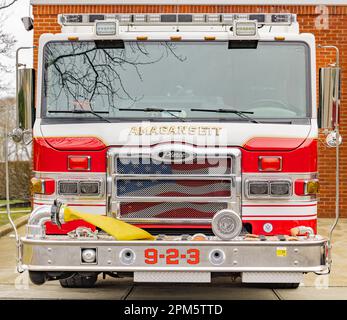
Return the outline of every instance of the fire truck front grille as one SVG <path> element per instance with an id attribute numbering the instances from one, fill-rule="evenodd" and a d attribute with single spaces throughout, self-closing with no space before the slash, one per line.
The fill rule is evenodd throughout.
<path id="1" fill-rule="evenodd" d="M 122 218 L 135 219 L 150 219 L 154 218 L 159 219 L 181 219 L 182 217 L 190 219 L 211 219 L 216 212 L 227 208 L 227 203 L 199 203 L 183 202 L 179 203 L 161 202 L 148 202 L 144 203 L 136 202 L 121 203 L 120 208 Z"/>
<path id="2" fill-rule="evenodd" d="M 180 197 L 184 198 L 188 197 L 231 197 L 231 180 L 184 180 L 180 179 L 172 180 L 162 180 L 158 179 L 144 180 L 133 180 L 121 179 L 117 181 L 116 190 L 117 197 L 157 197 L 161 198 L 166 197 Z"/>
<path id="3" fill-rule="evenodd" d="M 170 145 L 162 152 L 162 146 L 150 148 L 143 152 L 139 149 L 117 150 L 113 149 L 109 152 L 108 165 L 109 184 L 108 191 L 110 202 L 109 211 L 111 215 L 131 223 L 157 224 L 164 225 L 184 224 L 195 225 L 210 224 L 212 218 L 215 213 L 223 209 L 229 208 L 240 213 L 241 180 L 240 153 L 239 149 L 227 149 L 197 148 L 190 146 L 180 146 L 180 152 L 175 151 L 175 146 Z M 189 161 L 181 160 L 182 155 L 188 157 Z M 165 158 L 160 157 L 164 154 L 169 156 Z M 177 154 L 179 159 L 174 158 Z"/>
<path id="4" fill-rule="evenodd" d="M 204 159 L 199 160 L 195 159 L 190 163 L 164 163 L 148 158 L 143 157 L 138 159 L 122 158 L 117 158 L 117 172 L 121 174 L 141 174 L 145 175 L 154 174 L 158 174 L 162 175 L 164 174 L 187 175 L 226 174 L 231 174 L 231 158 L 224 158 L 220 159 L 212 157 L 208 158 L 208 160 Z"/>

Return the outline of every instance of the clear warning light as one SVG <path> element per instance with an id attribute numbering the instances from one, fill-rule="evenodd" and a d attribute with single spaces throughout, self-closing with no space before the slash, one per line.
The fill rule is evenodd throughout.
<path id="1" fill-rule="evenodd" d="M 114 21 L 98 21 L 100 22 L 96 22 L 95 27 L 96 35 L 116 35 L 117 33 L 117 23 Z"/>
<path id="2" fill-rule="evenodd" d="M 234 21 L 234 34 L 237 36 L 256 36 L 257 34 L 257 22 L 255 21 Z"/>

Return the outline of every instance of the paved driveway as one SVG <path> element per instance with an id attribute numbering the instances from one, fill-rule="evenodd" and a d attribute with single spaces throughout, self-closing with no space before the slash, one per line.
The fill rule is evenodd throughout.
<path id="1" fill-rule="evenodd" d="M 298 289 L 268 289 L 244 287 L 239 283 L 233 283 L 230 279 L 225 277 L 216 279 L 210 284 L 133 284 L 130 278 L 118 279 L 109 278 L 103 279 L 99 275 L 99 280 L 95 289 L 71 289 L 61 288 L 58 281 L 48 282 L 41 286 L 36 286 L 30 283 L 27 272 L 19 275 L 15 272 L 15 250 L 14 237 L 10 235 L 0 238 L 0 299 L 120 299 L 163 299 L 167 300 L 176 299 L 214 299 L 221 300 L 244 299 L 248 300 L 257 299 L 271 300 L 288 299 L 347 299 L 347 219 L 342 219 L 339 224 L 334 235 L 333 262 L 331 275 L 319 276 L 311 274 L 305 276 L 304 281 Z M 327 236 L 332 219 L 319 219 L 319 233 Z M 24 228 L 19 230 L 23 234 Z"/>

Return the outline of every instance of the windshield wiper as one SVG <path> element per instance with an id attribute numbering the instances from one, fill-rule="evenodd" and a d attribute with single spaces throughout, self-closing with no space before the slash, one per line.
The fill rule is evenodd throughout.
<path id="1" fill-rule="evenodd" d="M 223 113 L 230 113 L 238 115 L 241 118 L 246 119 L 252 122 L 253 123 L 259 123 L 259 122 L 252 118 L 246 115 L 249 114 L 254 114 L 254 112 L 244 111 L 237 110 L 233 109 L 189 109 L 192 111 L 208 112 Z"/>
<path id="2" fill-rule="evenodd" d="M 117 110 L 122 111 L 131 111 L 150 112 L 166 112 L 181 121 L 185 122 L 185 119 L 175 114 L 175 112 L 177 112 L 181 113 L 182 111 L 183 110 L 175 109 L 170 109 L 151 107 L 147 107 L 149 108 L 133 108 L 129 109 L 125 108 L 120 108 Z"/>
<path id="3" fill-rule="evenodd" d="M 61 110 L 50 110 L 49 113 L 81 113 L 81 114 L 85 113 L 92 114 L 99 118 L 100 119 L 105 121 L 111 123 L 111 121 L 104 117 L 99 114 L 100 113 L 110 113 L 106 111 L 101 111 L 97 112 L 90 110 L 65 110 L 67 111 Z"/>

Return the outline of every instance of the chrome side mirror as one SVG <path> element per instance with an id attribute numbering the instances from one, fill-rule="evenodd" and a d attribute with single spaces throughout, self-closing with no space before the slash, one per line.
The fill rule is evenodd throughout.
<path id="1" fill-rule="evenodd" d="M 341 68 L 337 67 L 329 67 L 327 68 L 321 68 L 319 71 L 319 101 L 318 124 L 319 128 L 328 129 L 334 129 L 336 124 L 340 120 L 336 118 L 336 109 L 338 106 L 340 98 L 340 86 Z"/>
<path id="2" fill-rule="evenodd" d="M 17 70 L 17 117 L 17 127 L 23 130 L 31 130 L 33 126 L 33 121 L 35 118 L 34 97 L 35 91 L 34 87 L 35 81 L 35 70 L 31 68 L 22 68 Z"/>

